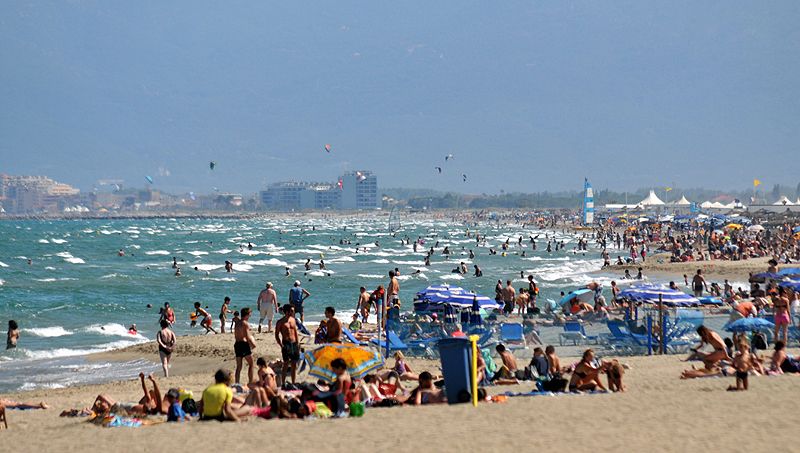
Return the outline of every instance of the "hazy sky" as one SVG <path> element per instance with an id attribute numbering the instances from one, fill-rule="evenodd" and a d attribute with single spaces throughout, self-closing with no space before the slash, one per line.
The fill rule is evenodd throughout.
<path id="1" fill-rule="evenodd" d="M 757 176 L 768 186 L 777 182 L 797 185 L 800 138 L 800 1 L 675 1 L 519 1 L 283 2 L 121 1 L 17 2 L 0 2 L 0 173 L 45 174 L 88 190 L 100 178 L 121 178 L 130 186 L 144 186 L 144 175 L 152 175 L 156 186 L 171 191 L 256 191 L 267 183 L 288 179 L 333 180 L 345 169 L 372 169 L 383 187 L 420 187 L 478 193 L 579 189 L 586 174 L 596 186 L 618 189 L 668 185 L 744 188 Z M 207 167 L 211 159 L 219 163 L 213 174 Z M 444 155 L 453 153 L 456 159 L 445 164 Z M 441 177 L 433 166 L 444 166 Z"/>

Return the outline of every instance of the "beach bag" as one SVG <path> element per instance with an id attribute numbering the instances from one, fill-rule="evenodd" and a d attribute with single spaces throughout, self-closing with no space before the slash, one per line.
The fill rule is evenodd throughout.
<path id="1" fill-rule="evenodd" d="M 314 415 L 319 418 L 329 418 L 333 416 L 333 414 L 331 410 L 323 403 L 317 401 L 315 410 Z"/>
<path id="2" fill-rule="evenodd" d="M 767 348 L 766 338 L 764 334 L 760 332 L 753 334 L 751 342 L 753 349 L 766 350 Z"/>
<path id="3" fill-rule="evenodd" d="M 196 402 L 193 398 L 188 398 L 183 400 L 184 401 L 180 404 L 183 410 L 186 414 L 195 415 L 198 413 Z"/>

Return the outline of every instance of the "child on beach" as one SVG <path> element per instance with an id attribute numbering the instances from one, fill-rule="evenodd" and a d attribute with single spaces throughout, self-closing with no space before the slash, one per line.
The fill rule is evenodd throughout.
<path id="1" fill-rule="evenodd" d="M 167 413 L 167 422 L 175 422 L 190 421 L 191 419 L 184 411 L 179 400 L 180 394 L 179 389 L 171 388 L 166 395 L 166 399 L 169 405 Z"/>
<path id="2" fill-rule="evenodd" d="M 200 324 L 206 330 L 206 334 L 210 332 L 217 334 L 217 331 L 213 328 L 212 323 L 212 317 L 208 311 L 201 307 L 200 302 L 194 302 L 195 313 L 196 317 L 202 317 Z"/>
<path id="3" fill-rule="evenodd" d="M 729 386 L 727 390 L 730 391 L 744 391 L 748 390 L 748 376 L 750 371 L 754 368 L 753 361 L 753 357 L 750 352 L 750 348 L 746 341 L 742 340 L 739 344 L 739 352 L 733 357 L 733 365 L 735 369 L 736 382 L 736 386 Z"/>
<path id="4" fill-rule="evenodd" d="M 224 299 L 222 307 L 221 307 L 219 316 L 220 322 L 220 333 L 225 333 L 225 326 L 227 318 L 226 319 L 227 314 L 232 312 L 229 307 L 231 300 L 227 295 Z"/>

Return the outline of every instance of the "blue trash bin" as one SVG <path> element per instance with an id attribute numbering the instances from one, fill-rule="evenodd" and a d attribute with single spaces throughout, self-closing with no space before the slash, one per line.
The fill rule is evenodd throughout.
<path id="1" fill-rule="evenodd" d="M 471 402 L 471 377 L 470 366 L 472 358 L 472 349 L 471 342 L 465 338 L 445 338 L 438 341 L 438 346 L 440 355 L 442 371 L 445 383 L 445 391 L 449 404 Z"/>

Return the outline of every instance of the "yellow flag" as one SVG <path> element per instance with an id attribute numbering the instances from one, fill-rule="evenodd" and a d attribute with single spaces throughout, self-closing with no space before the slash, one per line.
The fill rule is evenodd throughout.
<path id="1" fill-rule="evenodd" d="M 758 187 L 761 183 L 762 182 L 758 179 L 754 179 L 753 182 L 754 187 Z"/>
<path id="2" fill-rule="evenodd" d="M 671 187 L 666 187 L 665 190 L 665 192 L 669 192 L 673 190 Z"/>

